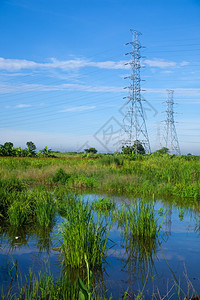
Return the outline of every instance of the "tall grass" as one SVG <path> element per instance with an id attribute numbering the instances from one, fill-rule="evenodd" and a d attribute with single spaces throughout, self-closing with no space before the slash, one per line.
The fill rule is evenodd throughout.
<path id="1" fill-rule="evenodd" d="M 104 223 L 103 217 L 98 213 L 95 219 L 95 217 L 91 204 L 87 202 L 85 204 L 81 199 L 77 199 L 72 203 L 70 203 L 66 217 L 65 222 L 61 225 L 60 229 L 60 233 L 62 241 L 60 247 L 62 254 L 64 265 L 69 266 L 72 268 L 80 268 L 84 266 L 85 262 L 84 256 L 86 255 L 88 260 L 89 266 L 92 268 L 96 268 L 101 267 L 103 261 L 105 257 L 106 247 L 111 226 L 111 223 Z"/>
<path id="2" fill-rule="evenodd" d="M 35 213 L 37 222 L 40 226 L 49 227 L 52 223 L 54 220 L 55 215 L 56 211 L 56 207 L 54 199 L 52 194 L 46 191 L 41 191 L 39 192 L 38 192 L 34 195 L 35 199 L 36 200 L 34 204 L 35 206 Z"/>
<path id="3" fill-rule="evenodd" d="M 0 218 L 11 225 L 20 226 L 32 223 L 37 223 L 41 226 L 47 227 L 50 226 L 55 217 L 56 209 L 55 201 L 53 197 L 52 193 L 43 189 L 35 189 L 31 191 L 27 190 L 22 182 L 18 180 L 5 179 L 0 181 L 1 186 L 0 193 L 0 203 L 1 213 Z"/>
<path id="4" fill-rule="evenodd" d="M 154 206 L 151 202 L 145 202 L 147 201 L 141 199 L 130 205 L 122 206 L 122 208 L 118 210 L 117 216 L 118 224 L 123 228 L 126 233 L 130 233 L 132 236 L 137 237 L 142 239 L 147 238 L 155 238 L 158 230 L 158 223 L 156 217 L 155 219 Z"/>
<path id="5" fill-rule="evenodd" d="M 97 190 L 124 193 L 134 196 L 149 195 L 155 195 L 165 197 L 173 196 L 185 198 L 190 198 L 195 200 L 200 198 L 200 160 L 198 156 L 180 156 L 164 155 L 160 156 L 156 155 L 137 156 L 117 155 L 101 155 L 94 158 L 85 158 L 80 154 L 69 156 L 65 159 L 57 158 L 24 158 L 0 157 L 0 173 L 2 178 L 9 178 L 13 177 L 22 179 L 25 184 L 41 183 L 51 185 L 60 184 L 65 185 L 71 189 L 93 189 Z"/>

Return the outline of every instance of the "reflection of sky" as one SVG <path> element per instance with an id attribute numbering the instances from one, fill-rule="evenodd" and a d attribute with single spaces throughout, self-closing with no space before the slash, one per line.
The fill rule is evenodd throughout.
<path id="1" fill-rule="evenodd" d="M 172 212 L 168 214 L 163 223 L 159 239 L 161 247 L 157 244 L 155 254 L 153 254 L 153 260 L 154 264 L 152 277 L 149 276 L 146 287 L 152 292 L 152 286 L 157 287 L 158 285 L 161 294 L 166 292 L 168 284 L 174 285 L 174 275 L 178 281 L 185 282 L 183 273 L 187 271 L 189 279 L 200 294 L 200 289 L 198 286 L 198 278 L 200 278 L 200 266 L 199 262 L 200 244 L 199 234 L 194 231 L 195 225 L 195 218 L 198 214 L 193 211 L 188 209 L 184 209 L 183 220 L 179 219 L 179 208 L 172 205 Z M 115 224 L 112 228 L 109 236 L 110 240 L 107 246 L 112 247 L 114 240 L 115 246 L 108 250 L 108 254 L 106 268 L 107 276 L 105 273 L 104 277 L 107 289 L 113 294 L 113 299 L 118 299 L 120 293 L 129 289 L 129 291 L 142 289 L 143 285 L 141 274 L 137 275 L 132 268 L 131 263 L 125 266 L 127 258 L 132 254 L 124 249 L 122 242 L 122 237 L 120 232 Z M 40 253 L 37 247 L 37 243 L 33 236 L 29 238 L 27 245 L 20 245 L 20 236 L 15 244 L 16 248 L 11 251 L 5 240 L 0 251 L 0 281 L 7 285 L 9 284 L 8 267 L 8 262 L 17 261 L 19 266 L 19 270 L 26 275 L 31 267 L 35 271 L 40 271 L 47 261 L 49 262 L 54 274 L 58 274 L 57 253 L 50 249 L 49 255 L 44 251 Z M 157 202 L 155 208 L 157 211 L 162 206 L 164 214 L 170 206 L 165 203 Z M 87 199 L 92 200 L 98 196 L 93 195 L 87 196 Z M 124 201 L 121 197 L 117 200 L 120 202 Z M 161 223 L 162 217 L 159 218 Z"/>

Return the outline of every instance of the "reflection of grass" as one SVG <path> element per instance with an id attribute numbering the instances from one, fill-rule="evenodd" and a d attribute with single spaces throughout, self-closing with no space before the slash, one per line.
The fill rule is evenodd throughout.
<path id="1" fill-rule="evenodd" d="M 85 256 L 86 268 L 86 276 L 81 278 L 77 277 L 74 281 L 72 274 L 69 272 L 62 272 L 59 278 L 54 278 L 54 276 L 50 273 L 49 268 L 42 272 L 39 272 L 39 274 L 34 274 L 30 269 L 28 276 L 25 276 L 25 284 L 24 279 L 18 270 L 17 266 L 17 262 L 9 266 L 10 286 L 6 289 L 2 287 L 1 294 L 1 299 L 4 300 L 11 299 L 22 300 L 36 300 L 34 299 L 43 300 L 41 299 L 51 300 L 49 299 L 58 300 L 100 300 L 112 299 L 112 295 L 108 298 L 105 291 L 96 291 L 98 290 L 95 284 L 94 275 L 90 270 L 88 265 L 87 258 Z"/>
<path id="2" fill-rule="evenodd" d="M 53 228 L 53 224 L 49 227 L 43 227 L 31 224 L 31 225 L 22 226 L 18 227 L 14 226 L 9 226 L 5 224 L 1 224 L 3 225 L 0 228 L 0 235 L 2 235 L 2 238 L 6 239 L 6 244 L 10 249 L 12 251 L 17 248 L 19 249 L 20 248 L 25 245 L 28 245 L 29 241 L 29 239 L 33 236 L 35 238 L 38 250 L 41 252 L 45 252 L 49 253 L 52 241 L 51 233 Z"/>
<path id="3" fill-rule="evenodd" d="M 124 267 L 124 268 L 128 268 L 128 272 L 136 275 L 140 277 L 141 276 L 144 283 L 144 279 L 149 276 L 148 275 L 152 273 L 153 268 L 154 264 L 154 260 L 153 258 L 157 250 L 157 245 L 158 247 L 157 241 L 156 239 L 146 238 L 142 238 L 142 239 L 135 237 L 134 237 L 130 234 L 124 236 L 125 246 L 125 257 L 127 257 Z"/>

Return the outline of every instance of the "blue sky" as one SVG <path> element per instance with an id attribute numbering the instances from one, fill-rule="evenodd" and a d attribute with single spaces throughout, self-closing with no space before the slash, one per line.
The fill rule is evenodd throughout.
<path id="1" fill-rule="evenodd" d="M 200 101 L 200 1 L 185 0 L 71 0 L 0 0 L 0 34 L 1 40 L 0 57 L 0 144 L 10 140 L 17 146 L 25 147 L 27 141 L 32 140 L 39 150 L 47 145 L 52 149 L 80 151 L 89 146 L 94 146 L 100 151 L 115 151 L 117 147 L 117 137 L 123 117 L 121 111 L 125 101 L 127 81 L 123 79 L 130 71 L 124 64 L 129 58 L 124 54 L 131 49 L 124 44 L 131 41 L 131 27 L 143 33 L 139 40 L 144 47 L 141 52 L 143 56 L 141 73 L 143 93 L 145 99 L 144 106 L 147 127 L 152 151 L 159 149 L 162 138 L 165 115 L 165 103 L 167 96 L 166 89 L 173 89 L 174 93 L 176 126 L 181 152 L 188 153 L 200 154 L 200 123 L 199 119 Z M 105 135 L 111 131 L 115 132 L 113 136 Z"/>

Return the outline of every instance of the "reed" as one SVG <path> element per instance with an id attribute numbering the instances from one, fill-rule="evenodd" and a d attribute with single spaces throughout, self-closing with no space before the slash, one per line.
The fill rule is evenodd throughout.
<path id="1" fill-rule="evenodd" d="M 157 233 L 158 229 L 158 223 L 156 217 L 155 219 L 154 206 L 151 202 L 145 202 L 147 201 L 141 199 L 130 205 L 122 206 L 122 208 L 118 210 L 117 216 L 117 220 L 120 227 L 122 227 L 125 232 L 130 234 L 135 237 L 142 238 L 140 239 L 147 238 L 156 238 Z"/>
<path id="2" fill-rule="evenodd" d="M 66 214 L 66 219 L 64 223 L 60 226 L 60 237 L 62 240 L 61 244 L 59 248 L 62 254 L 63 260 L 64 265 L 73 268 L 81 268 L 85 265 L 85 261 L 84 257 L 86 254 L 88 261 L 90 268 L 97 268 L 101 267 L 103 262 L 105 258 L 106 251 L 106 247 L 111 226 L 111 223 L 105 223 L 103 218 L 98 212 L 96 219 L 90 203 L 88 202 L 85 203 L 79 198 L 68 206 L 68 210 Z"/>
<path id="3" fill-rule="evenodd" d="M 114 202 L 109 198 L 97 198 L 92 204 L 92 208 L 96 211 L 103 212 L 101 213 L 109 214 L 114 210 L 116 206 Z"/>

